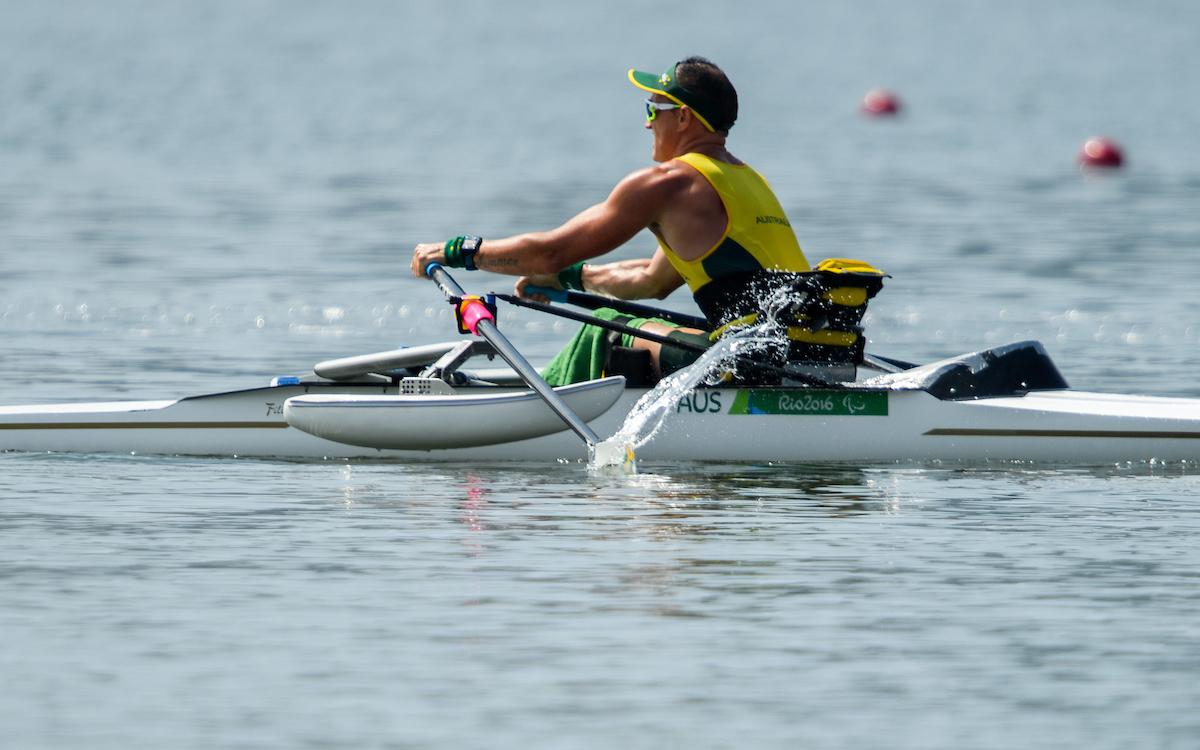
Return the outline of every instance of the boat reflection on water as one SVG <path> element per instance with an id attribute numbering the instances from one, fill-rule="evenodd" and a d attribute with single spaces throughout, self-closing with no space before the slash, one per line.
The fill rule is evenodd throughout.
<path id="1" fill-rule="evenodd" d="M 785 535 L 827 532 L 829 522 L 866 517 L 936 512 L 941 515 L 969 514 L 983 509 L 1005 515 L 1028 507 L 992 493 L 988 486 L 1055 486 L 1085 480 L 1105 483 L 1126 478 L 1190 477 L 1198 471 L 1194 463 L 1145 461 L 1098 466 L 1056 467 L 1018 462 L 982 462 L 971 465 L 924 463 L 863 466 L 840 463 L 806 464 L 682 464 L 639 475 L 563 475 L 561 467 L 519 466 L 501 463 L 477 468 L 455 483 L 460 522 L 474 534 L 521 534 L 547 531 L 590 538 L 671 540 L 772 535 L 786 527 Z"/>
<path id="2" fill-rule="evenodd" d="M 388 595 L 400 600 L 419 597 L 472 611 L 461 637 L 474 642 L 507 642 L 513 628 L 542 617 L 560 618 L 601 635 L 607 627 L 636 627 L 647 618 L 681 621 L 725 618 L 731 638 L 748 621 L 789 628 L 840 622 L 878 632 L 888 628 L 933 629 L 944 614 L 929 591 L 972 597 L 958 587 L 1032 580 L 1076 563 L 1050 554 L 1041 567 L 1026 565 L 1028 556 L 1059 547 L 1067 534 L 1072 555 L 1093 566 L 1094 549 L 1124 516 L 1160 529 L 1178 512 L 1179 490 L 1163 487 L 1196 481 L 1196 464 L 1139 463 L 1066 468 L 1003 462 L 956 465 L 901 463 L 891 465 L 676 463 L 637 475 L 591 475 L 579 461 L 569 465 L 496 462 L 470 467 L 353 462 L 340 465 L 296 463 L 299 485 L 337 487 L 336 500 L 304 511 L 332 529 L 348 528 L 372 538 L 367 544 L 334 534 L 323 541 L 332 559 L 371 560 L 361 571 L 386 572 Z M 897 615 L 892 604 L 925 601 L 927 614 Z M 1108 497 L 1105 511 L 1097 512 L 1096 497 Z M 510 615 L 525 607 L 519 624 Z M 604 624 L 586 620 L 603 615 Z"/>
<path id="3" fill-rule="evenodd" d="M 459 513 L 458 520 L 469 533 L 461 541 L 471 554 L 478 554 L 482 549 L 476 536 L 488 530 L 485 519 L 488 503 L 486 486 L 481 478 L 469 472 L 463 479 L 459 488 L 464 492 L 464 496 L 458 505 Z"/>
<path id="4" fill-rule="evenodd" d="M 1129 462 L 1099 466 L 1054 467 L 1016 462 L 989 462 L 970 465 L 925 463 L 862 466 L 842 463 L 796 464 L 722 464 L 680 463 L 635 475 L 564 472 L 560 465 L 498 463 L 478 465 L 466 472 L 450 471 L 443 465 L 398 468 L 392 463 L 355 462 L 337 467 L 343 478 L 337 504 L 347 508 L 397 511 L 390 521 L 404 537 L 447 533 L 447 522 L 464 532 L 459 541 L 471 555 L 482 554 L 487 546 L 549 533 L 563 545 L 582 548 L 597 540 L 673 542 L 762 539 L 839 533 L 837 524 L 853 519 L 935 513 L 951 519 L 985 511 L 1003 516 L 1029 511 L 1029 502 L 1009 498 L 1014 481 L 1036 496 L 1041 485 L 1056 491 L 1065 483 L 1110 483 L 1143 478 L 1189 478 L 1198 472 L 1194 462 Z"/>

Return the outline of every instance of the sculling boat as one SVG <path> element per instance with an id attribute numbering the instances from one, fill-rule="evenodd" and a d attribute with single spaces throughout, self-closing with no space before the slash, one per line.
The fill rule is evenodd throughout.
<path id="1" fill-rule="evenodd" d="M 831 386 L 699 387 L 680 397 L 659 432 L 637 451 L 641 461 L 831 461 L 884 462 L 910 460 L 966 461 L 996 459 L 1090 463 L 1151 459 L 1200 460 L 1200 400 L 1088 393 L 1070 390 L 1040 344 L 1023 342 L 918 366 L 869 357 L 856 382 Z M 360 458 L 420 461 L 580 459 L 587 449 L 512 369 L 465 369 L 470 359 L 496 354 L 490 342 L 474 337 L 458 341 L 322 362 L 308 375 L 275 378 L 268 386 L 169 400 L 0 407 L 0 450 L 273 457 L 300 459 Z M 646 389 L 626 387 L 623 377 L 611 377 L 554 389 L 563 401 L 603 437 L 616 431 Z"/>

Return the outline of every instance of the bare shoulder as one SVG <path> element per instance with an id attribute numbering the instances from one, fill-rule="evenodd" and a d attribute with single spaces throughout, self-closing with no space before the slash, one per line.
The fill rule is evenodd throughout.
<path id="1" fill-rule="evenodd" d="M 614 195 L 621 194 L 628 197 L 649 198 L 655 197 L 668 198 L 690 189 L 700 174 L 682 162 L 672 160 L 667 162 L 636 171 L 623 178 L 614 190 Z"/>

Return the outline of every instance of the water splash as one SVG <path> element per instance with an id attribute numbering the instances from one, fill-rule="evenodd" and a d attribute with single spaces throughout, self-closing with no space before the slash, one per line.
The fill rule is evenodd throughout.
<path id="1" fill-rule="evenodd" d="M 628 475 L 637 475 L 636 455 L 633 446 L 628 443 L 621 443 L 611 438 L 595 445 L 590 445 L 588 455 L 588 469 L 590 474 L 599 474 L 620 473 Z"/>
<path id="2" fill-rule="evenodd" d="M 795 292 L 780 288 L 764 304 L 765 313 L 757 323 L 728 332 L 699 357 L 695 363 L 664 378 L 652 389 L 641 397 L 627 416 L 623 424 L 612 436 L 598 444 L 592 452 L 589 468 L 601 468 L 597 458 L 620 456 L 628 450 L 634 453 L 654 437 L 682 398 L 699 385 L 716 385 L 738 375 L 739 367 L 753 366 L 754 362 L 773 361 L 776 350 L 787 346 L 786 327 L 778 322 L 787 306 L 797 301 Z"/>
<path id="3" fill-rule="evenodd" d="M 664 378 L 637 402 L 618 431 L 604 443 L 632 446 L 635 451 L 651 440 L 661 427 L 667 415 L 673 412 L 680 399 L 700 384 L 717 385 L 725 379 L 727 372 L 736 375 L 739 363 L 743 365 L 747 355 L 761 356 L 763 348 L 778 346 L 779 340 L 773 336 L 764 335 L 760 329 L 766 326 L 754 326 L 723 337 L 691 366 L 675 372 Z"/>

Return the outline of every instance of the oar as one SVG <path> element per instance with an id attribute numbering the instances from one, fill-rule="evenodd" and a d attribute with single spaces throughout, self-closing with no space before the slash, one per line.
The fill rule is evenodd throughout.
<path id="1" fill-rule="evenodd" d="M 564 303 L 591 310 L 607 307 L 626 313 L 647 318 L 658 317 L 679 325 L 705 330 L 710 326 L 705 318 L 679 312 L 583 292 L 533 285 L 525 287 L 526 294 L 538 294 L 558 303 Z M 881 371 L 893 373 L 915 368 L 916 364 L 893 358 L 864 352 L 864 363 Z M 513 301 L 504 295 L 498 295 L 506 301 Z M 603 326 L 603 321 L 582 321 L 592 322 Z M 641 336 L 653 341 L 658 340 L 647 336 Z M 622 333 L 633 333 L 623 329 Z M 665 341 L 659 343 L 671 343 Z"/>
<path id="2" fill-rule="evenodd" d="M 563 318 L 640 338 L 663 345 L 698 353 L 707 352 L 707 347 L 684 340 L 677 339 L 643 330 L 614 321 L 605 320 L 590 314 L 555 307 L 536 301 L 502 293 L 492 293 L 496 298 L 516 306 L 523 307 Z"/>
<path id="3" fill-rule="evenodd" d="M 565 290 L 533 285 L 525 287 L 525 294 L 539 294 L 554 302 L 565 303 L 591 310 L 606 307 L 639 317 L 651 318 L 658 317 L 679 325 L 704 330 L 710 329 L 709 323 L 705 318 L 633 302 L 571 290 Z"/>
<path id="4" fill-rule="evenodd" d="M 468 297 L 464 291 L 439 263 L 430 263 L 425 269 L 426 275 L 437 283 L 449 301 L 459 306 L 461 323 L 472 333 L 485 339 L 522 379 L 588 446 L 589 459 L 593 462 L 614 463 L 611 456 L 596 456 L 596 446 L 602 442 L 598 435 L 573 411 L 499 330 L 492 312 L 479 297 Z M 624 446 L 624 460 L 626 468 L 632 468 L 634 464 L 634 454 L 631 446 Z"/>
<path id="5" fill-rule="evenodd" d="M 605 320 L 589 314 L 556 308 L 550 305 L 505 294 L 494 294 L 497 298 L 514 305 L 531 309 L 650 341 L 661 345 L 701 354 L 708 351 L 708 347 L 684 340 L 677 339 L 639 329 L 613 321 Z M 759 361 L 749 354 L 733 353 L 733 358 L 766 371 L 773 372 L 807 385 L 819 387 L 830 386 L 829 381 L 790 368 Z"/>

